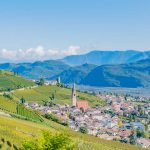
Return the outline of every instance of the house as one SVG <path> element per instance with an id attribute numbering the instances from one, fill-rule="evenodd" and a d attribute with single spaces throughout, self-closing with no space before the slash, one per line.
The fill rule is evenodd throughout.
<path id="1" fill-rule="evenodd" d="M 30 107 L 34 109 L 40 106 L 39 105 L 38 103 L 33 103 L 29 105 L 31 106 Z"/>
<path id="2" fill-rule="evenodd" d="M 82 108 L 85 110 L 89 108 L 89 106 L 88 101 L 84 101 L 86 100 L 82 101 L 77 101 L 77 105 L 76 103 L 77 108 L 81 109 Z"/>
<path id="3" fill-rule="evenodd" d="M 150 148 L 150 139 L 140 138 L 141 139 L 137 139 L 137 144 L 142 147 L 145 148 Z"/>
<path id="4" fill-rule="evenodd" d="M 56 80 L 46 80 L 44 83 L 44 85 L 57 85 L 58 81 Z"/>
<path id="5" fill-rule="evenodd" d="M 144 130 L 144 125 L 140 122 L 133 122 L 129 123 L 125 123 L 124 126 L 126 129 L 130 129 L 132 127 L 136 128 L 140 128 L 140 129 Z"/>

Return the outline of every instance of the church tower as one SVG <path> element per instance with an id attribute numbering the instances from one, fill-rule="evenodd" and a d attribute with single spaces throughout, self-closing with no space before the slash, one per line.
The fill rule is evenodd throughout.
<path id="1" fill-rule="evenodd" d="M 60 84 L 61 82 L 60 75 L 57 79 L 57 83 Z"/>
<path id="2" fill-rule="evenodd" d="M 72 93 L 72 105 L 75 106 L 76 106 L 77 101 L 76 98 L 76 92 L 75 83 L 73 84 Z"/>

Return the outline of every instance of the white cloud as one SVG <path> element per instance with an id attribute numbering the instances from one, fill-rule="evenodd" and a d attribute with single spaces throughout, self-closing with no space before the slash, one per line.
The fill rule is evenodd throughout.
<path id="1" fill-rule="evenodd" d="M 74 46 L 72 45 L 67 48 L 68 49 L 63 50 L 57 49 L 46 49 L 42 46 L 39 46 L 35 48 L 30 48 L 25 50 L 21 49 L 15 50 L 1 49 L 0 52 L 0 62 L 16 62 L 31 61 L 42 60 L 53 59 L 57 59 L 61 58 L 65 56 L 79 54 L 80 52 L 80 46 Z"/>

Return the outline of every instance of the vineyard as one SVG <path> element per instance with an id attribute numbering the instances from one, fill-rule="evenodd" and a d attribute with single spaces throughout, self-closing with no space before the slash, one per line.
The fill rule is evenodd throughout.
<path id="1" fill-rule="evenodd" d="M 31 110 L 26 108 L 20 104 L 19 104 L 13 100 L 8 99 L 2 96 L 0 96 L 0 109 L 4 111 L 8 112 L 13 116 L 15 117 L 24 119 L 38 122 L 42 122 L 43 120 L 40 115 L 37 115 L 39 114 Z"/>
<path id="2" fill-rule="evenodd" d="M 50 121 L 46 121 L 42 123 L 36 123 L 23 120 L 15 119 L 16 118 L 1 117 L 0 115 L 0 139 L 4 138 L 6 140 L 4 141 L 8 141 L 13 144 L 11 145 L 15 145 L 19 148 L 24 141 L 25 140 L 31 140 L 41 135 L 42 131 L 45 130 L 49 131 L 54 134 L 57 132 L 61 132 L 67 134 L 67 136 L 71 138 L 77 145 L 77 148 L 73 149 L 76 150 L 121 150 L 142 150 L 142 149 L 137 147 L 126 144 L 122 144 L 118 142 L 113 141 L 109 141 L 103 140 L 93 136 L 81 134 L 82 133 L 75 132 L 68 128 L 60 125 L 54 122 Z"/>
<path id="3" fill-rule="evenodd" d="M 24 77 L 19 76 L 14 73 L 2 70 L 0 70 L 0 92 L 12 90 L 20 88 L 28 87 L 36 85 L 34 83 L 30 81 L 23 78 Z"/>
<path id="4" fill-rule="evenodd" d="M 56 132 L 61 132 L 67 134 L 76 144 L 77 142 L 77 147 L 73 150 L 79 150 L 77 149 L 84 150 L 141 150 L 141 148 L 137 148 L 137 147 L 125 144 L 122 144 L 118 142 L 113 141 L 109 141 L 103 140 L 93 136 L 80 134 L 82 133 L 72 131 L 71 129 L 46 119 L 43 120 L 37 113 L 25 108 L 25 107 L 21 105 L 16 103 L 14 100 L 10 100 L 2 96 L 0 96 L 0 109 L 4 111 L 9 112 L 14 118 L 12 118 L 0 116 L 0 139 L 5 139 L 5 142 L 0 142 L 0 146 L 5 149 L 10 147 L 10 145 L 12 150 L 14 145 L 18 147 L 20 147 L 24 140 L 30 140 L 40 135 L 41 135 L 42 131 L 44 130 L 48 130 L 52 132 L 53 134 Z M 25 121 L 25 117 L 28 120 L 32 120 L 32 122 L 30 121 Z M 22 119 L 24 120 L 19 120 Z"/>
<path id="5" fill-rule="evenodd" d="M 22 143 L 26 140 L 32 140 L 40 136 L 43 130 L 47 130 L 54 134 L 57 132 L 61 133 L 65 133 L 69 137 L 76 143 L 74 150 L 79 150 L 77 149 L 84 150 L 141 150 L 141 148 L 125 144 L 121 144 L 120 142 L 103 140 L 93 136 L 81 134 L 82 133 L 72 131 L 70 128 L 61 125 L 49 120 L 45 119 L 37 112 L 27 108 L 20 104 L 20 99 L 23 98 L 30 103 L 34 102 L 43 103 L 43 101 L 49 99 L 54 94 L 54 103 L 61 104 L 71 104 L 71 89 L 58 87 L 59 86 L 39 86 L 33 89 L 27 88 L 29 89 L 23 89 L 19 90 L 20 88 L 34 85 L 32 82 L 22 78 L 12 73 L 5 71 L 0 71 L 0 90 L 3 91 L 10 89 L 18 89 L 13 92 L 9 93 L 10 92 L 3 93 L 0 97 L 0 111 L 3 111 L 0 115 L 0 149 L 17 149 L 21 147 Z M 93 95 L 86 93 L 77 92 L 77 99 L 88 100 L 91 106 L 99 105 L 103 104 L 103 101 L 97 97 Z M 6 117 L 5 113 L 11 115 Z"/>
<path id="6" fill-rule="evenodd" d="M 33 89 L 17 90 L 13 93 L 15 97 L 17 97 L 19 100 L 22 96 L 23 97 L 30 103 L 35 102 L 42 103 L 44 99 L 45 100 L 49 99 L 50 95 L 51 97 L 53 93 L 54 95 L 54 103 L 59 104 L 71 104 L 71 89 L 58 87 L 59 86 L 40 86 L 38 87 Z M 103 103 L 99 98 L 93 95 L 86 93 L 77 92 L 77 98 L 83 100 L 88 100 L 91 106 L 100 105 Z"/>

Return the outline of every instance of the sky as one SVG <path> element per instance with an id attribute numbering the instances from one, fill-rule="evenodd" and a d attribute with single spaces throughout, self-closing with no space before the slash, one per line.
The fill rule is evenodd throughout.
<path id="1" fill-rule="evenodd" d="M 131 49 L 143 51 L 146 50 L 150 50 L 150 0 L 0 0 L 0 62 L 11 61 L 30 61 L 61 58 L 67 55 L 82 54 L 94 50 L 124 50 Z"/>

